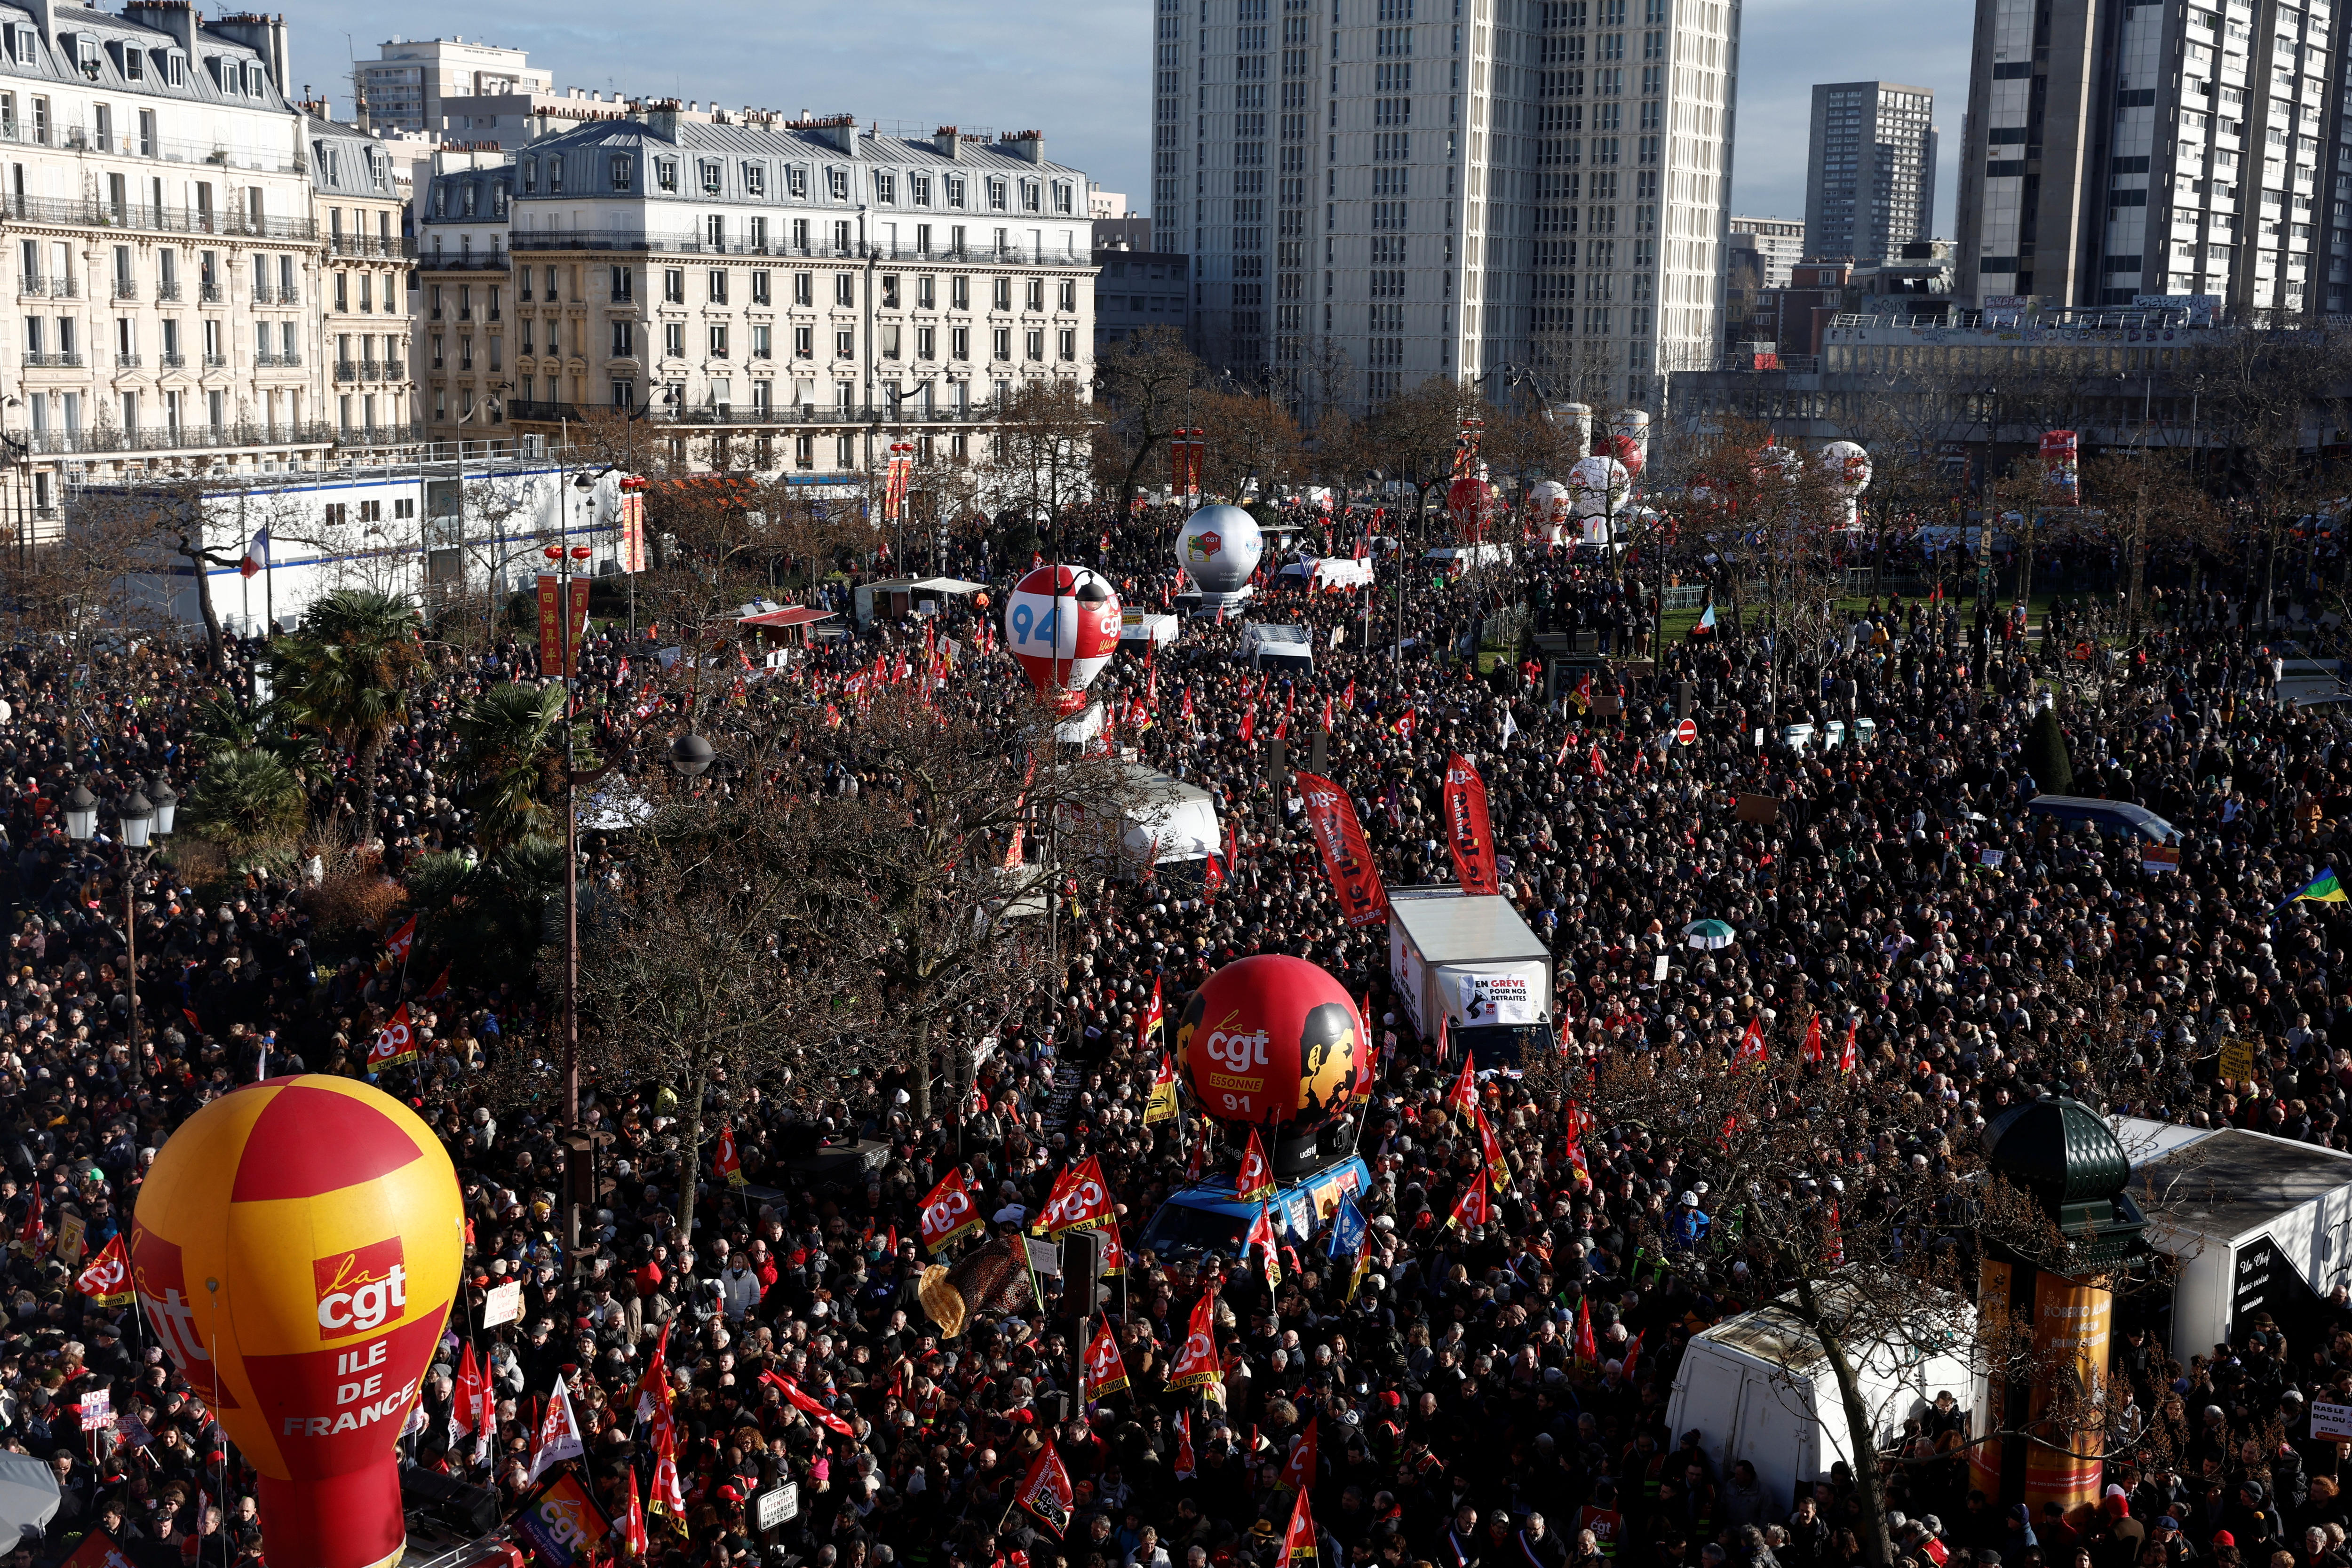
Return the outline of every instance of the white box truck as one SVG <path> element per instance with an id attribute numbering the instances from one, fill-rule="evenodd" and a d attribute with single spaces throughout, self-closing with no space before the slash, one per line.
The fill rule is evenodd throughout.
<path id="1" fill-rule="evenodd" d="M 1389 941 L 1391 979 L 1411 1025 L 1423 1038 L 1434 1040 L 1442 1016 L 1453 1043 L 1467 1050 L 1482 1069 L 1510 1069 L 1535 1050 L 1557 1047 L 1552 1023 L 1551 952 L 1500 895 L 1465 895 L 1456 887 L 1391 889 L 1390 896 Z"/>
<path id="2" fill-rule="evenodd" d="M 1696 1428 L 1720 1477 L 1743 1458 L 1754 1466 L 1769 1503 L 1768 1517 L 1780 1518 L 1792 1507 L 1800 1487 L 1808 1489 L 1839 1460 L 1853 1463 L 1851 1434 L 1834 1377 L 1817 1336 L 1790 1312 L 1784 1299 L 1719 1323 L 1690 1340 L 1669 1397 L 1668 1429 L 1678 1436 Z M 1919 1311 L 1863 1342 L 1847 1342 L 1879 1449 L 1893 1446 L 1908 1417 L 1924 1415 L 1939 1393 L 1949 1392 L 1965 1409 L 1973 1391 L 1974 1309 L 1958 1296 L 1937 1295 L 1923 1302 Z M 1831 1301 L 1844 1282 L 1833 1277 L 1816 1288 Z"/>

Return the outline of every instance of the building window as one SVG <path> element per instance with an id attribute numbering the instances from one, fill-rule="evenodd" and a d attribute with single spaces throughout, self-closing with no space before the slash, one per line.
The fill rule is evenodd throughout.
<path id="1" fill-rule="evenodd" d="M 832 167 L 827 170 L 828 189 L 833 200 L 846 201 L 849 195 L 849 174 L 847 170 L 840 167 Z"/>
<path id="2" fill-rule="evenodd" d="M 793 352 L 795 358 L 811 360 L 814 356 L 813 343 L 814 329 L 804 326 L 793 328 Z"/>
<path id="3" fill-rule="evenodd" d="M 854 329 L 836 330 L 835 357 L 843 360 L 854 359 L 856 355 L 856 341 Z"/>
<path id="4" fill-rule="evenodd" d="M 897 177 L 894 172 L 877 170 L 874 174 L 875 194 L 877 202 L 882 205 L 897 205 Z"/>
<path id="5" fill-rule="evenodd" d="M 702 160 L 698 164 L 699 189 L 706 195 L 720 195 L 722 188 L 721 164 L 716 160 Z"/>
<path id="6" fill-rule="evenodd" d="M 992 359 L 1001 362 L 1009 362 L 1012 358 L 1012 331 L 1008 328 L 992 329 Z"/>
<path id="7" fill-rule="evenodd" d="M 665 268 L 664 273 L 664 300 L 666 303 L 683 304 L 685 300 L 684 272 L 683 268 Z M 551 289 L 548 297 L 551 300 L 555 298 L 554 291 Z"/>
<path id="8" fill-rule="evenodd" d="M 952 208 L 963 208 L 966 205 L 966 181 L 962 175 L 950 174 L 942 177 L 942 184 L 946 205 Z"/>
<path id="9" fill-rule="evenodd" d="M 610 176 L 612 188 L 616 192 L 627 192 L 633 187 L 633 159 L 626 155 L 616 155 L 610 159 Z"/>
<path id="10" fill-rule="evenodd" d="M 657 190 L 675 194 L 677 187 L 677 161 L 672 158 L 659 158 L 655 163 Z"/>
<path id="11" fill-rule="evenodd" d="M 1074 329 L 1061 329 L 1058 333 L 1058 358 L 1065 362 L 1074 362 L 1077 356 L 1076 345 L 1077 334 Z"/>
<path id="12" fill-rule="evenodd" d="M 729 298 L 729 274 L 726 270 L 714 268 L 708 273 L 708 291 L 709 302 L 715 304 L 727 304 Z"/>
<path id="13" fill-rule="evenodd" d="M 795 198 L 804 198 L 807 195 L 807 167 L 799 165 L 791 165 L 786 168 L 786 189 L 789 195 Z"/>
<path id="14" fill-rule="evenodd" d="M 740 166 L 741 177 L 746 194 L 752 196 L 763 196 L 765 193 L 765 164 L 746 160 Z"/>
<path id="15" fill-rule="evenodd" d="M 729 326 L 724 323 L 712 323 L 709 329 L 709 356 L 713 359 L 724 359 L 730 357 Z"/>

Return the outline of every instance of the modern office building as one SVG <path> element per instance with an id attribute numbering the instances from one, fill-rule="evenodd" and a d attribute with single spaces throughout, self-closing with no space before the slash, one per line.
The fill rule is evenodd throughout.
<path id="1" fill-rule="evenodd" d="M 1155 244 L 1193 258 L 1195 331 L 1211 365 L 1275 385 L 1308 416 L 1326 405 L 1364 410 L 1433 375 L 1486 384 L 1496 396 L 1514 382 L 1544 397 L 1654 405 L 1668 367 L 1713 362 L 1718 344 L 1738 6 L 1722 0 L 1154 0 L 1152 205 Z"/>
<path id="2" fill-rule="evenodd" d="M 1899 255 L 1904 245 L 1931 237 L 1937 146 L 1932 90 L 1883 81 L 1815 84 L 1812 92 L 1807 171 L 1806 235 L 1809 258 L 1871 266 Z"/>
<path id="3" fill-rule="evenodd" d="M 396 37 L 380 46 L 379 59 L 356 66 L 357 85 L 364 94 L 367 123 L 397 130 L 440 132 L 446 115 L 465 116 L 469 106 L 459 100 L 552 92 L 552 73 L 530 68 L 525 51 L 457 38 L 408 40 Z"/>
<path id="4" fill-rule="evenodd" d="M 1806 225 L 1801 221 L 1734 215 L 1728 218 L 1729 247 L 1756 253 L 1762 287 L 1787 287 L 1790 267 L 1806 259 Z"/>
<path id="5" fill-rule="evenodd" d="M 1156 252 L 1098 245 L 1094 257 L 1097 268 L 1094 333 L 1097 356 L 1108 345 L 1152 328 L 1167 328 L 1192 342 L 1190 258 L 1180 253 Z"/>
<path id="6" fill-rule="evenodd" d="M 2252 318 L 2344 310 L 2352 224 L 2341 209 L 2352 194 L 2352 137 L 2339 101 L 2346 73 L 2329 0 L 2305 5 L 2273 0 L 2170 0 L 2125 6 L 2109 0 L 1979 0 L 1958 206 L 1959 296 L 1973 302 L 2007 297 L 2051 306 L 2127 305 L 2147 296 L 2215 296 L 2226 310 Z"/>

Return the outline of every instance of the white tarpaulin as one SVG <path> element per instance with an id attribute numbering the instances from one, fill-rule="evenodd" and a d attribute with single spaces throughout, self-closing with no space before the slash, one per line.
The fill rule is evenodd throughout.
<path id="1" fill-rule="evenodd" d="M 1536 1023 L 1543 1016 L 1535 1002 L 1529 982 L 1524 973 L 1471 973 L 1458 975 L 1460 1010 L 1465 1026 Z"/>

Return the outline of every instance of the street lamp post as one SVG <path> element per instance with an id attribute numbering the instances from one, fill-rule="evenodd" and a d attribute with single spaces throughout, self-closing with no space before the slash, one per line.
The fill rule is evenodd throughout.
<path id="1" fill-rule="evenodd" d="M 576 674 L 578 649 L 574 647 L 572 585 L 576 568 L 585 563 L 592 553 L 586 545 L 572 545 L 559 510 L 559 542 L 541 552 L 556 566 L 562 665 L 559 672 L 564 687 L 562 737 L 564 777 L 565 857 L 563 901 L 562 1072 L 565 1120 L 572 1159 L 579 1159 L 580 1088 L 577 1006 L 579 964 L 578 916 L 578 852 L 576 788 L 583 779 L 576 770 L 572 730 L 577 700 Z M 569 1279 L 579 1245 L 580 1190 L 579 1172 L 566 1170 L 566 1275 Z M 593 493 L 593 479 L 583 472 L 572 481 L 585 504 Z"/>

